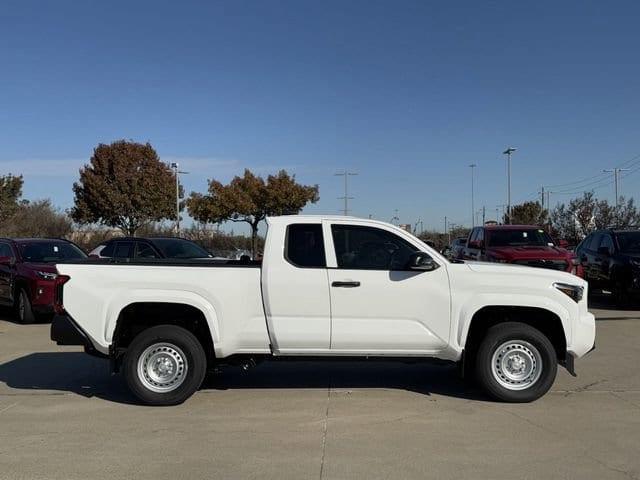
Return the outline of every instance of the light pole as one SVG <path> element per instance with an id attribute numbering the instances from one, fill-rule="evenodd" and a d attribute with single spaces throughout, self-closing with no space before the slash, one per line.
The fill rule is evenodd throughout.
<path id="1" fill-rule="evenodd" d="M 189 172 L 179 170 L 179 164 L 174 162 L 169 165 L 174 170 L 176 186 L 176 235 L 180 235 L 180 191 L 179 174 L 188 174 Z"/>
<path id="2" fill-rule="evenodd" d="M 513 147 L 509 147 L 502 153 L 507 156 L 507 165 L 508 187 L 507 212 L 508 219 L 508 223 L 511 224 L 511 156 L 517 149 Z"/>
<path id="3" fill-rule="evenodd" d="M 473 163 L 469 165 L 469 166 L 471 170 L 471 200 L 472 222 L 472 228 L 475 227 L 475 218 L 474 211 L 475 213 L 474 204 L 474 171 L 477 166 L 477 164 Z"/>

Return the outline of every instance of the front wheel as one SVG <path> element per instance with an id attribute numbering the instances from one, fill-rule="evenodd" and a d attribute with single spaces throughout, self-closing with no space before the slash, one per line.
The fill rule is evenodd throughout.
<path id="1" fill-rule="evenodd" d="M 123 372 L 130 390 L 143 402 L 150 405 L 174 405 L 182 403 L 197 391 L 205 377 L 207 362 L 204 350 L 198 339 L 186 329 L 171 325 L 162 325 L 147 329 L 134 338 L 126 352 L 123 364 Z"/>
<path id="2" fill-rule="evenodd" d="M 538 399 L 550 389 L 555 379 L 557 371 L 557 359 L 555 349 L 549 340 L 543 333 L 527 324 L 515 322 L 506 322 L 493 326 L 488 330 L 477 351 L 475 370 L 478 381 L 488 394 L 497 400 L 516 403 L 528 402 Z"/>
<path id="3" fill-rule="evenodd" d="M 18 293 L 16 300 L 15 306 L 15 310 L 18 321 L 23 324 L 31 324 L 36 320 L 29 297 L 25 289 L 21 288 Z"/>

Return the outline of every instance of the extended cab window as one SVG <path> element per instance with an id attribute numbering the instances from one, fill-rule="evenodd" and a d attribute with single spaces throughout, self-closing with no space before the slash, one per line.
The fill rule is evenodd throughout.
<path id="1" fill-rule="evenodd" d="M 332 225 L 332 236 L 335 249 L 338 268 L 345 269 L 399 270 L 404 270 L 408 264 L 409 258 L 417 249 L 412 245 L 400 237 L 388 231 L 376 228 L 351 225 L 337 225 Z"/>
<path id="2" fill-rule="evenodd" d="M 322 224 L 292 224 L 287 227 L 285 258 L 294 265 L 299 267 L 316 268 L 326 268 L 326 261 L 322 229 Z"/>

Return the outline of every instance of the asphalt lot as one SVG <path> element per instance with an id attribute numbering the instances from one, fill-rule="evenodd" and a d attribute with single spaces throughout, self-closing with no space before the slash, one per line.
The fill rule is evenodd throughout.
<path id="1" fill-rule="evenodd" d="M 23 326 L 0 318 L 0 479 L 107 479 L 122 478 L 153 479 L 177 478 L 396 479 L 526 478 L 537 479 L 640 479 L 640 312 L 604 308 L 592 310 L 597 314 L 597 350 L 577 363 L 577 379 L 561 369 L 552 391 L 536 403 L 521 405 L 495 404 L 460 381 L 452 367 L 382 363 L 265 363 L 246 373 L 232 368 L 208 379 L 206 387 L 181 407 L 157 408 L 137 406 L 119 376 L 109 376 L 107 362 L 89 357 L 76 348 L 55 346 L 49 339 L 49 324 Z"/>

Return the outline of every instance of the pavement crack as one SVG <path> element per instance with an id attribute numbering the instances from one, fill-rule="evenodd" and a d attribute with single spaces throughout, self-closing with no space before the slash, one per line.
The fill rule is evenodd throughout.
<path id="1" fill-rule="evenodd" d="M 19 404 L 17 403 L 19 402 L 15 402 L 1 409 L 0 410 L 0 414 L 4 413 L 5 412 L 11 408 Z"/>
<path id="2" fill-rule="evenodd" d="M 326 443 L 328 424 L 329 411 L 331 394 L 331 384 L 329 384 L 327 392 L 327 396 L 326 407 L 323 426 L 322 449 L 321 462 L 319 476 L 320 480 L 322 480 L 323 476 L 325 459 Z"/>
<path id="3" fill-rule="evenodd" d="M 608 381 L 605 379 L 600 379 L 572 390 L 568 390 L 565 394 L 565 396 L 568 396 L 574 393 L 579 393 L 587 391 L 592 387 Z"/>
<path id="4" fill-rule="evenodd" d="M 612 391 L 608 392 L 608 393 L 616 398 L 621 400 L 628 404 L 629 404 L 635 407 L 636 408 L 640 409 L 640 405 L 619 395 Z"/>

